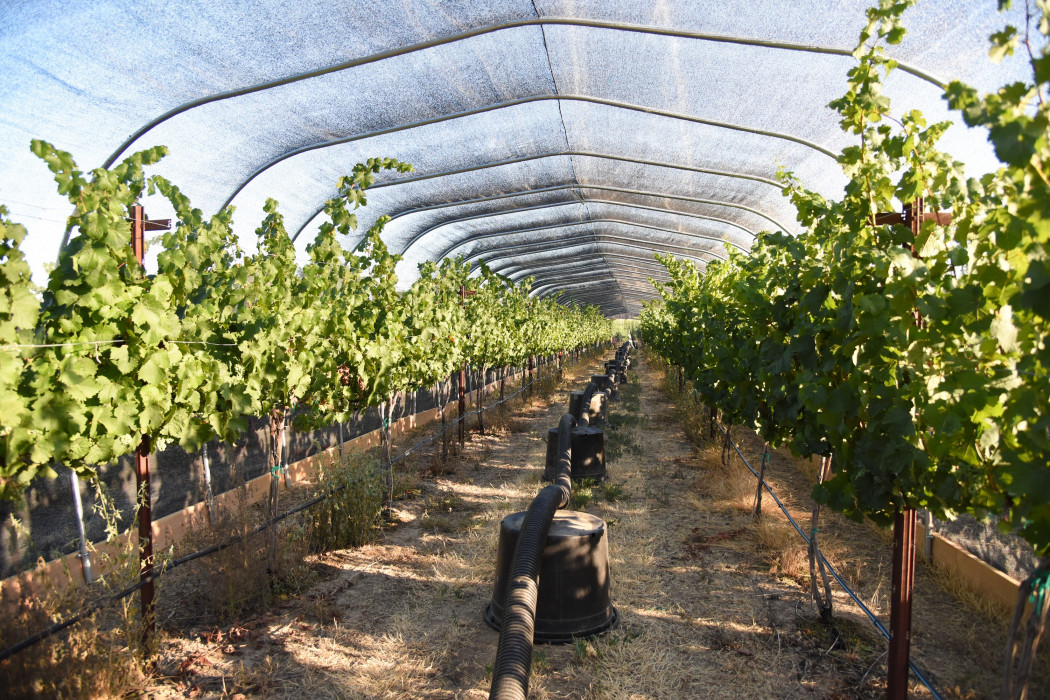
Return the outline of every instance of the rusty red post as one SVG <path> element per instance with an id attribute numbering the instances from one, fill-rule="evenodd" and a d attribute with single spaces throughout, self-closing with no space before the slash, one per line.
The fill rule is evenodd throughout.
<path id="1" fill-rule="evenodd" d="M 145 582 L 140 590 L 140 603 L 143 626 L 141 640 L 144 647 L 149 648 L 155 628 L 153 571 L 153 548 L 149 459 L 151 448 L 150 438 L 144 434 L 135 453 L 136 492 L 139 499 L 138 508 L 138 533 L 140 556 L 140 581 Z M 143 206 L 135 204 L 131 208 L 132 233 L 131 240 L 133 252 L 141 267 L 145 252 L 145 232 L 147 222 Z"/>
<path id="2" fill-rule="evenodd" d="M 908 694 L 911 616 L 915 569 L 915 509 L 905 508 L 897 512 L 894 523 L 894 537 L 891 590 L 891 616 L 888 661 L 888 675 L 887 696 L 888 700 L 904 700 Z M 905 208 L 900 222 L 911 229 L 912 241 L 909 246 L 912 256 L 919 257 L 914 241 L 919 234 L 922 221 L 927 218 L 923 198 L 919 197 Z M 922 328 L 922 319 L 916 308 L 914 314 L 916 327 Z"/>
<path id="3" fill-rule="evenodd" d="M 458 399 L 459 417 L 458 436 L 461 447 L 465 440 L 465 415 L 466 411 L 465 390 L 465 363 L 460 366 L 458 381 Z"/>
<path id="4" fill-rule="evenodd" d="M 141 498 L 138 509 L 138 532 L 140 552 L 140 581 L 145 582 L 140 591 L 140 604 L 143 624 L 142 633 L 142 642 L 145 647 L 149 648 L 155 629 L 154 598 L 154 585 L 152 578 L 154 572 L 151 506 L 151 486 L 149 464 L 151 446 L 149 437 L 144 435 L 135 453 L 135 467 L 137 492 Z"/>
<path id="5" fill-rule="evenodd" d="M 894 534 L 890 636 L 888 658 L 888 675 L 887 698 L 891 700 L 904 700 L 908 694 L 911 618 L 915 571 L 915 532 L 916 516 L 915 509 L 906 507 L 896 513 L 894 525 Z M 948 225 L 953 218 L 950 212 L 926 212 L 924 199 L 919 197 L 901 213 L 879 213 L 874 218 L 874 225 L 901 224 L 911 228 L 912 240 L 907 246 L 915 258 L 920 256 L 914 242 L 918 237 L 923 221 L 932 220 L 939 225 Z M 924 323 L 919 312 L 916 308 L 914 312 L 916 327 L 921 329 Z"/>
<path id="6" fill-rule="evenodd" d="M 460 366 L 458 386 L 458 398 L 459 418 L 458 435 L 461 448 L 465 442 L 465 425 L 466 403 L 465 390 L 466 392 L 465 367 L 465 362 Z M 476 292 L 467 290 L 463 284 L 460 288 L 461 306 L 465 306 L 465 300 L 468 295 L 472 295 Z"/>
<path id="7" fill-rule="evenodd" d="M 915 571 L 915 509 L 905 508 L 896 514 L 894 525 L 893 568 L 892 575 L 890 637 L 888 659 L 888 681 L 887 700 L 904 700 L 908 694 L 911 614 Z"/>

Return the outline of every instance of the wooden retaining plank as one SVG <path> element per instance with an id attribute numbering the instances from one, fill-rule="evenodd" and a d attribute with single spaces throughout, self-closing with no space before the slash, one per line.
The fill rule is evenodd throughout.
<path id="1" fill-rule="evenodd" d="M 1000 604 L 1010 611 L 1014 609 L 1017 603 L 1020 587 L 1020 581 L 997 569 L 941 535 L 933 532 L 932 553 L 932 564 L 958 576 L 976 593 L 995 603 Z M 922 542 L 925 537 L 925 530 L 922 523 L 917 523 L 917 542 Z M 917 546 L 917 550 L 921 552 L 923 548 Z"/>

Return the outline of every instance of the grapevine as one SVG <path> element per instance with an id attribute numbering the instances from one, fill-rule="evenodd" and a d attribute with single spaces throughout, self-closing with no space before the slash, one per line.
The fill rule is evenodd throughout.
<path id="1" fill-rule="evenodd" d="M 935 147 L 948 124 L 928 124 L 917 111 L 894 119 L 881 85 L 896 66 L 879 45 L 902 39 L 901 13 L 912 3 L 887 1 L 869 12 L 845 96 L 830 105 L 840 113 L 842 128 L 860 139 L 838 157 L 848 181 L 842 200 L 829 200 L 807 189 L 787 172 L 780 175 L 806 232 L 796 238 L 769 232 L 759 235 L 749 257 L 731 253 L 728 262 L 712 262 L 703 276 L 689 263 L 663 259 L 672 279 L 662 287 L 662 304 L 648 306 L 642 314 L 643 333 L 668 360 L 684 368 L 702 396 L 732 423 L 756 427 L 772 444 L 788 444 L 798 455 L 834 455 L 831 479 L 815 488 L 815 498 L 855 518 L 868 516 L 885 525 L 900 508 L 924 507 L 943 519 L 960 512 L 1000 515 L 1042 555 L 1050 552 L 1050 477 L 1047 466 L 1050 392 L 1047 370 L 1048 230 L 1050 188 L 1044 165 L 1048 158 L 1045 51 L 1032 57 L 1033 81 L 983 97 L 955 82 L 944 95 L 972 126 L 985 126 L 1004 167 L 979 179 L 964 179 L 961 165 Z M 951 212 L 950 223 L 933 216 L 922 222 L 916 238 L 907 225 L 876 225 L 876 216 L 922 197 L 929 211 Z M 996 36 L 993 54 L 1011 50 L 1019 42 L 1017 31 Z M 1046 36 L 1050 23 L 1045 14 L 1039 30 Z"/>

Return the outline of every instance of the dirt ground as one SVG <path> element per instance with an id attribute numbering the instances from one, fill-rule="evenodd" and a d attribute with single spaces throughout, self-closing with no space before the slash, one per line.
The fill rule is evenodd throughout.
<path id="1" fill-rule="evenodd" d="M 620 401 L 611 403 L 606 439 L 610 485 L 577 494 L 577 504 L 607 521 L 614 603 L 620 614 L 619 626 L 602 637 L 567 645 L 537 646 L 529 696 L 533 698 L 875 698 L 885 694 L 885 643 L 860 610 L 835 586 L 834 630 L 827 630 L 817 618 L 807 585 L 809 574 L 803 543 L 769 499 L 758 522 L 749 514 L 756 484 L 738 458 L 722 466 L 719 445 L 695 446 L 688 438 L 655 370 L 638 356 Z M 408 476 L 394 519 L 371 545 L 308 558 L 310 586 L 264 611 L 224 625 L 168 628 L 161 649 L 160 680 L 147 691 L 154 697 L 383 698 L 484 698 L 488 695 L 497 637 L 481 616 L 491 596 L 499 522 L 507 514 L 524 509 L 538 490 L 546 448 L 544 436 L 566 410 L 566 390 L 582 388 L 599 361 L 568 368 L 551 400 L 511 401 L 514 411 L 493 434 L 473 436 L 440 476 L 413 477 L 429 466 L 428 454 L 399 469 Z M 946 698 L 995 697 L 1006 626 L 994 610 L 979 610 L 944 591 L 954 583 L 920 564 L 916 597 L 912 655 Z M 873 527 L 823 513 L 822 538 L 828 557 L 875 612 L 888 619 L 890 537 Z M 773 455 L 768 479 L 796 517 L 808 524 L 810 474 L 787 455 Z M 734 433 L 748 459 L 757 465 L 762 447 L 756 436 Z M 1033 684 L 1034 698 L 1050 698 L 1045 648 L 1039 677 Z M 929 691 L 913 682 L 913 697 L 930 697 Z"/>

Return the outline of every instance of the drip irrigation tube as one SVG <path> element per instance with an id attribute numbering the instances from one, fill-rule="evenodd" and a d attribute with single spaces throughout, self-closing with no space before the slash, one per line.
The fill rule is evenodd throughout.
<path id="1" fill-rule="evenodd" d="M 844 581 L 821 551 L 819 555 L 824 564 L 841 587 L 862 610 L 885 639 L 889 641 L 890 633 L 878 618 L 859 598 Z M 809 544 L 809 538 L 795 520 L 786 507 L 777 496 L 769 484 L 763 480 L 762 484 L 788 519 L 791 524 L 805 541 Z M 935 700 L 944 700 L 934 687 L 932 683 L 914 663 L 910 661 L 908 665 L 916 677 L 931 693 Z M 729 437 L 729 442 L 749 470 L 758 478 L 759 475 L 746 459 L 735 442 Z M 715 423 L 722 432 L 728 438 L 727 430 L 720 423 Z"/>
<path id="2" fill-rule="evenodd" d="M 74 625 L 107 606 L 114 604 L 134 593 L 148 583 L 154 581 L 170 570 L 225 549 L 263 532 L 273 525 L 289 517 L 313 506 L 344 489 L 346 485 L 340 485 L 292 509 L 279 514 L 260 524 L 247 533 L 236 536 L 225 542 L 212 545 L 157 567 L 151 575 L 110 596 L 105 597 L 90 604 L 69 618 L 58 622 L 32 635 L 12 646 L 0 651 L 0 662 Z M 539 380 L 534 380 L 516 392 L 493 404 L 467 413 L 449 422 L 445 429 L 419 442 L 391 461 L 391 465 L 396 464 L 421 447 L 441 437 L 441 435 L 468 417 L 493 408 L 510 400 Z"/>
<path id="3" fill-rule="evenodd" d="M 505 594 L 503 620 L 497 650 L 490 696 L 490 700 L 523 700 L 527 698 L 533 651 L 533 642 L 538 590 L 538 575 L 548 533 L 556 511 L 568 505 L 571 492 L 570 470 L 572 433 L 577 421 L 571 414 L 564 414 L 559 423 L 559 449 L 558 471 L 555 483 L 542 489 L 533 500 L 526 513 L 515 550 Z"/>

